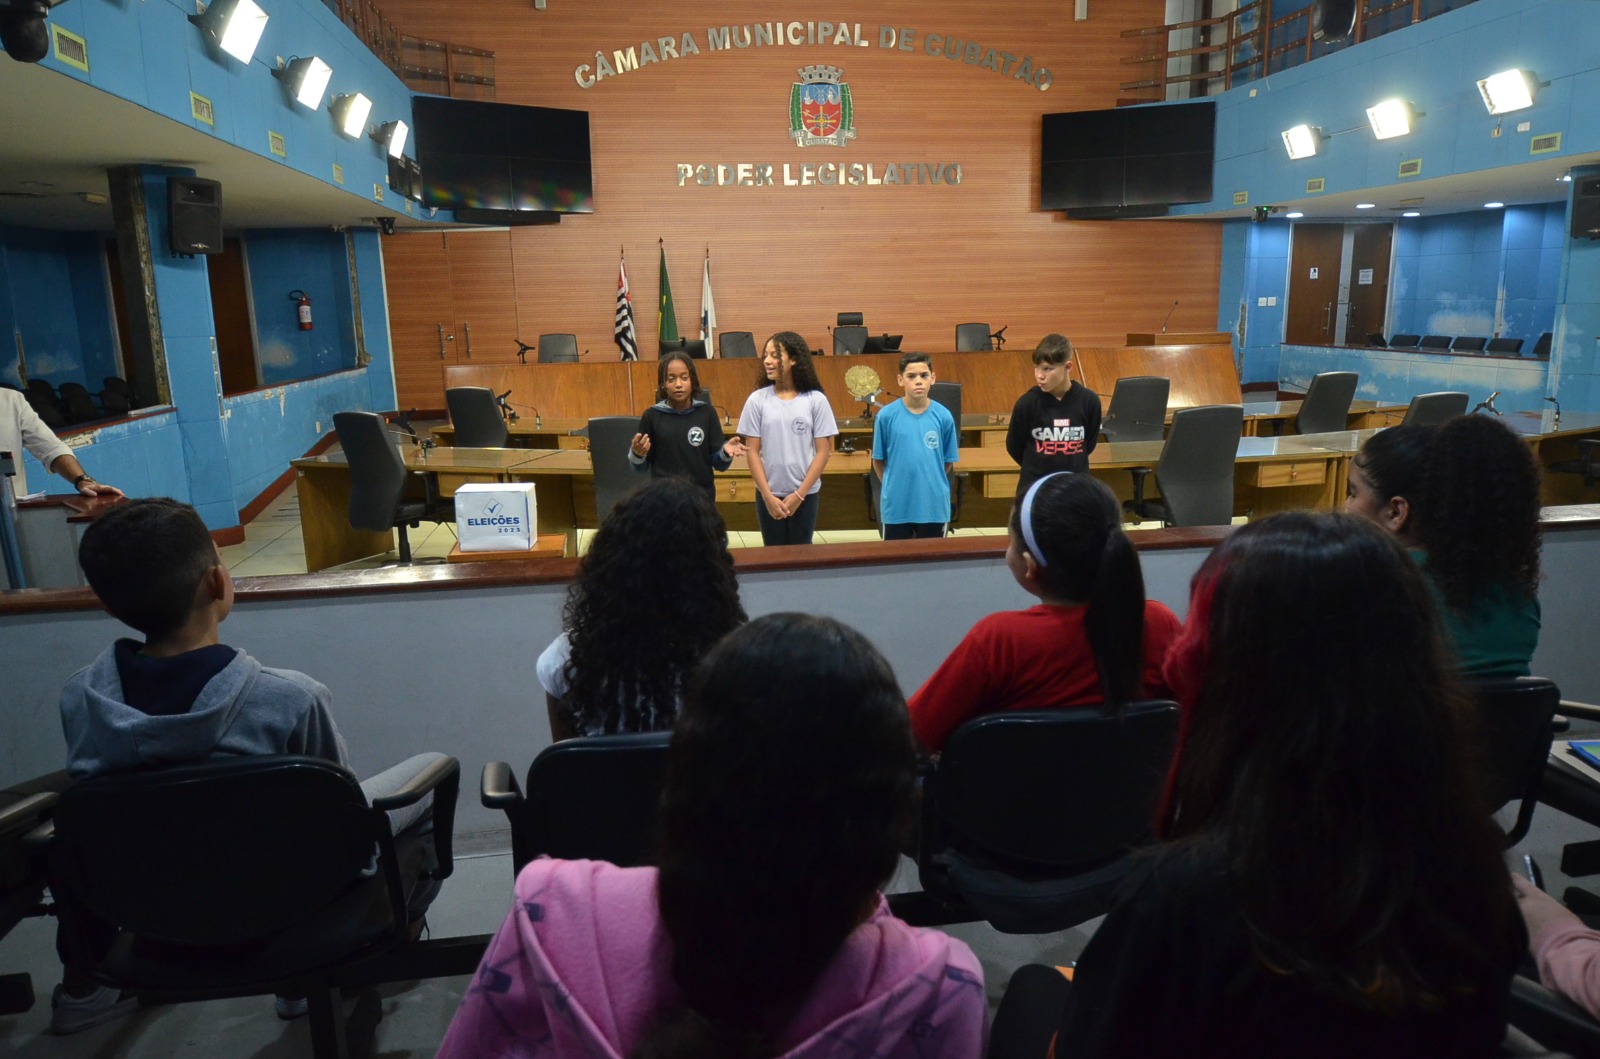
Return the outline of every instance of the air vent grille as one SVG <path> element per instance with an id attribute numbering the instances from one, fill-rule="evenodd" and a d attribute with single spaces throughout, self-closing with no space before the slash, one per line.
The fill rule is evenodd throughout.
<path id="1" fill-rule="evenodd" d="M 1530 141 L 1530 154 L 1552 153 L 1561 150 L 1562 133 L 1551 133 L 1532 137 Z"/>
<path id="2" fill-rule="evenodd" d="M 1422 159 L 1403 160 L 1399 165 L 1398 170 L 1398 176 L 1402 178 L 1419 176 L 1422 171 Z"/>

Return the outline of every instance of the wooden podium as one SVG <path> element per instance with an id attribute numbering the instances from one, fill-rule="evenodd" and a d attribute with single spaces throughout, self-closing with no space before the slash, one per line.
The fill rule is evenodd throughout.
<path id="1" fill-rule="evenodd" d="M 1232 332 L 1159 332 L 1157 333 L 1127 333 L 1127 346 L 1160 346 L 1216 344 L 1232 346 Z"/>

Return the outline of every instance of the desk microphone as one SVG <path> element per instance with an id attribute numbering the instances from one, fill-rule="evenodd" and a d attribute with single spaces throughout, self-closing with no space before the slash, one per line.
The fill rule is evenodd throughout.
<path id="1" fill-rule="evenodd" d="M 1503 414 L 1493 404 L 1501 392 L 1497 390 L 1491 393 L 1488 397 L 1477 405 L 1473 410 L 1474 415 L 1480 411 L 1488 411 L 1498 416 Z"/>
<path id="2" fill-rule="evenodd" d="M 723 425 L 725 428 L 731 424 L 730 416 L 728 409 L 721 405 L 713 404 L 712 407 L 722 413 Z"/>
<path id="3" fill-rule="evenodd" d="M 496 402 L 505 419 L 509 422 L 516 422 L 519 417 L 507 399 L 510 395 L 512 391 L 509 390 L 496 396 Z"/>
<path id="4" fill-rule="evenodd" d="M 542 423 L 540 413 L 536 406 L 521 404 L 517 404 L 515 407 L 527 408 L 535 413 L 534 427 L 537 429 L 542 427 Z M 513 414 L 511 418 L 514 419 L 517 417 Z"/>
<path id="5" fill-rule="evenodd" d="M 1561 414 L 1561 409 L 1559 401 L 1556 397 L 1545 397 L 1544 400 L 1554 405 L 1554 425 L 1559 426 Z"/>
<path id="6" fill-rule="evenodd" d="M 1167 333 L 1169 320 L 1171 316 L 1179 304 L 1179 300 L 1175 299 L 1164 319 L 1160 331 L 1163 334 Z"/>
<path id="7" fill-rule="evenodd" d="M 1003 325 L 999 330 L 989 335 L 996 350 L 1003 349 L 1004 341 L 1004 334 L 1009 325 Z"/>
<path id="8" fill-rule="evenodd" d="M 391 427 L 397 428 L 396 432 L 412 439 L 424 452 L 436 446 L 436 442 L 431 438 L 424 438 L 415 432 L 408 422 L 403 420 L 398 423 L 391 424 Z"/>
<path id="9" fill-rule="evenodd" d="M 513 341 L 517 344 L 517 355 L 520 363 L 525 365 L 526 361 L 526 354 L 534 348 L 514 337 Z"/>

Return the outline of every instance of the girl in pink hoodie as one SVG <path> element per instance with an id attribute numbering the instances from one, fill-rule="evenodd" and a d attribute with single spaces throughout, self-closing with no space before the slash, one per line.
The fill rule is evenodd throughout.
<path id="1" fill-rule="evenodd" d="M 490 947 L 438 1053 L 442 1057 L 532 1057 L 879 1059 L 974 1059 L 984 1051 L 986 1002 L 979 965 L 967 946 L 938 932 L 910 927 L 889 914 L 878 889 L 892 873 L 911 798 L 915 758 L 904 702 L 887 663 L 862 635 L 832 619 L 779 613 L 752 621 L 723 640 L 692 674 L 673 737 L 658 830 L 659 868 L 622 869 L 602 862 L 535 860 L 519 876 L 512 910 Z"/>

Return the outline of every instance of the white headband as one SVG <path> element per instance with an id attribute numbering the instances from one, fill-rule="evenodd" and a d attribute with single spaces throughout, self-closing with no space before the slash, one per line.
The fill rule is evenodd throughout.
<path id="1" fill-rule="evenodd" d="M 1025 493 L 1019 512 L 1019 523 L 1025 546 L 1040 567 L 1047 567 L 1047 561 L 1038 545 L 1034 532 L 1031 519 L 1033 503 L 1037 494 L 1044 483 L 1055 477 L 1072 473 L 1066 470 L 1049 474 L 1036 480 Z"/>

